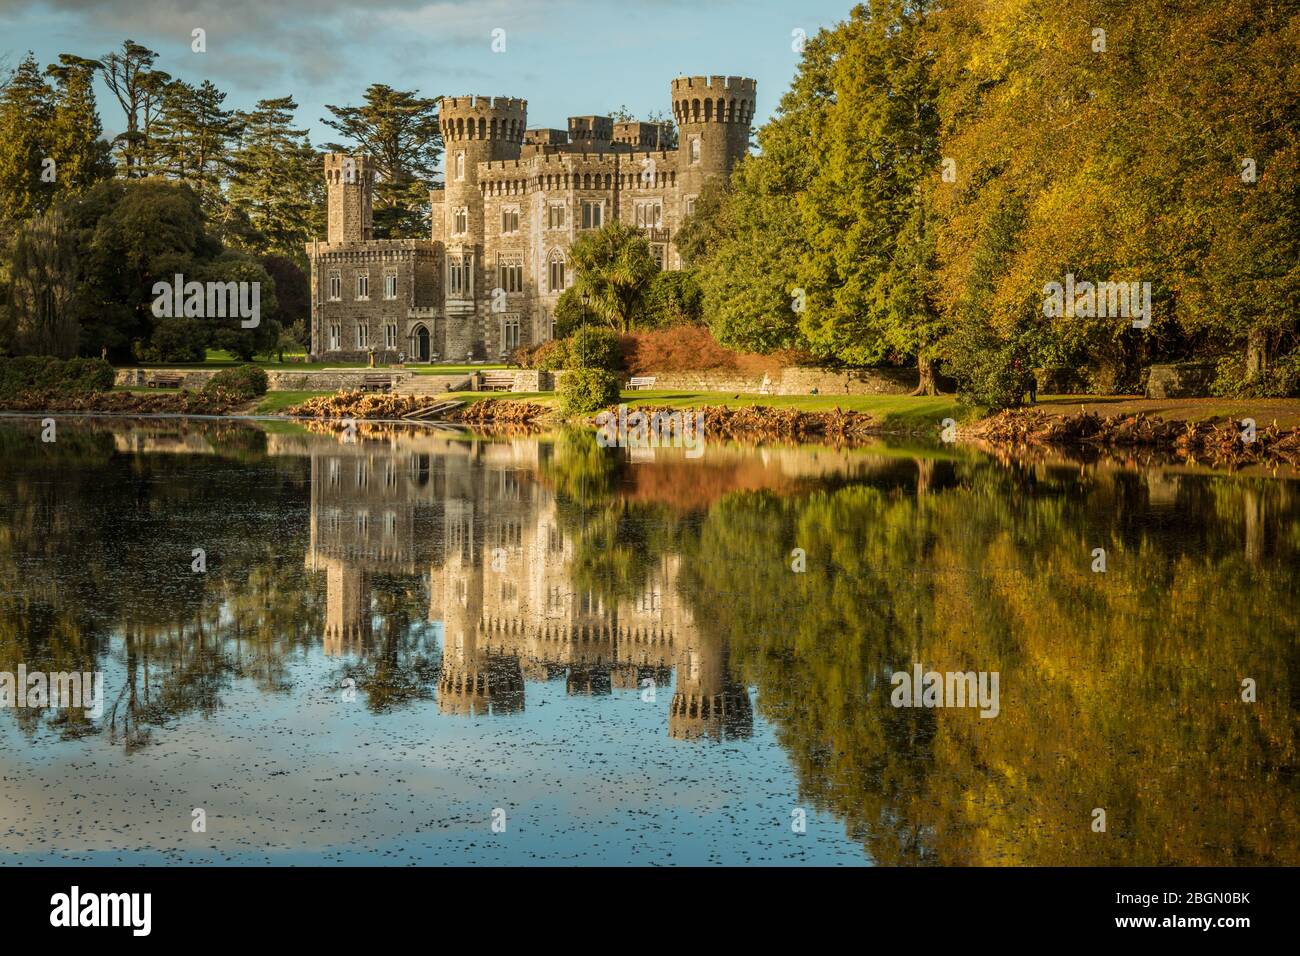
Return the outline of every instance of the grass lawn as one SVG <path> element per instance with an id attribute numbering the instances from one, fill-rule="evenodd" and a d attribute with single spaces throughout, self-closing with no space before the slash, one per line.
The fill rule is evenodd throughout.
<path id="1" fill-rule="evenodd" d="M 261 399 L 255 409 L 255 414 L 277 414 L 289 407 L 315 397 L 334 394 L 332 391 L 269 391 Z"/>
<path id="2" fill-rule="evenodd" d="M 684 408 L 711 405 L 734 407 L 765 406 L 777 408 L 794 408 L 808 412 L 829 411 L 835 408 L 866 413 L 891 424 L 933 424 L 948 416 L 960 420 L 970 412 L 959 407 L 955 396 L 915 397 L 904 395 L 759 395 L 729 392 L 692 392 L 677 390 L 639 390 L 623 392 L 621 398 L 631 406 L 658 405 Z"/>

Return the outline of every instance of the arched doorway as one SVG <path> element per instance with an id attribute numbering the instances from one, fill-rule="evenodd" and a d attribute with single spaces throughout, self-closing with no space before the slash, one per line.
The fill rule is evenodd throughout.
<path id="1" fill-rule="evenodd" d="M 420 362 L 428 362 L 430 358 L 430 336 L 426 326 L 418 325 L 412 334 L 412 355 L 414 360 Z"/>

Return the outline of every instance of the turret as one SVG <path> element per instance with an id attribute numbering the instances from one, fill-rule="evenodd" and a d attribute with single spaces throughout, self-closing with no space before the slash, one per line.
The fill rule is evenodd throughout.
<path id="1" fill-rule="evenodd" d="M 682 155 L 681 180 L 684 193 L 697 194 L 705 179 L 712 176 L 726 176 L 747 151 L 756 98 L 756 82 L 751 78 L 714 76 L 682 76 L 672 81 L 673 113 L 679 128 L 679 149 Z"/>
<path id="2" fill-rule="evenodd" d="M 338 153 L 327 153 L 324 160 L 327 189 L 327 240 L 330 244 L 366 241 L 373 238 L 372 214 L 372 197 L 374 178 L 374 167 L 370 156 Z"/>

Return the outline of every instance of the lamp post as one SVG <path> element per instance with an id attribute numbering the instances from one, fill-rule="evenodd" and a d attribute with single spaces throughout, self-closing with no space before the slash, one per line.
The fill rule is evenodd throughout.
<path id="1" fill-rule="evenodd" d="M 589 301 L 589 292 L 584 290 L 580 296 L 582 304 L 582 322 L 581 322 L 583 341 L 582 356 L 582 367 L 586 369 L 586 357 L 587 341 L 585 333 L 587 313 L 587 308 Z"/>

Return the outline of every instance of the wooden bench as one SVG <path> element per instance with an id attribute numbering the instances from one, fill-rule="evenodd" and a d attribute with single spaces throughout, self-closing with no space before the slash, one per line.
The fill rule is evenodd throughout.
<path id="1" fill-rule="evenodd" d="M 361 388 L 362 392 L 389 392 L 392 388 L 392 380 L 390 375 L 364 375 Z"/>
<path id="2" fill-rule="evenodd" d="M 183 374 L 173 373 L 157 373 L 152 375 L 147 379 L 146 383 L 148 387 L 159 388 L 181 388 L 184 378 Z"/>
<path id="3" fill-rule="evenodd" d="M 656 377 L 632 377 L 628 384 L 629 390 L 653 389 L 656 383 Z"/>
<path id="4" fill-rule="evenodd" d="M 513 387 L 516 375 L 512 372 L 493 372 L 489 371 L 482 373 L 481 391 L 496 390 L 510 391 Z"/>

